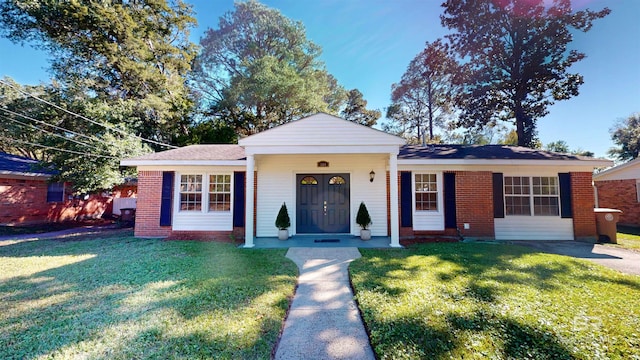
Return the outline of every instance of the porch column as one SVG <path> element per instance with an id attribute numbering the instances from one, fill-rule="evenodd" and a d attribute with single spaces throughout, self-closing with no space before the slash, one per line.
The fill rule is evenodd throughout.
<path id="1" fill-rule="evenodd" d="M 255 178 L 254 174 L 255 164 L 254 155 L 247 155 L 246 160 L 246 185 L 245 208 L 245 241 L 244 248 L 250 248 L 254 247 L 254 195 L 255 191 L 254 184 Z"/>
<path id="2" fill-rule="evenodd" d="M 397 154 L 390 153 L 389 158 L 390 188 L 390 208 L 391 238 L 390 247 L 401 247 L 399 240 L 399 224 L 398 183 L 398 173 Z"/>

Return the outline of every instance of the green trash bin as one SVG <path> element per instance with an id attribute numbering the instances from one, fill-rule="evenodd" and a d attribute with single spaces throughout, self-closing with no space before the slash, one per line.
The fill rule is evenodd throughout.
<path id="1" fill-rule="evenodd" d="M 603 208 L 595 208 L 594 212 L 596 216 L 596 225 L 599 242 L 608 242 L 612 243 L 617 244 L 617 224 L 620 215 L 622 211 L 617 209 Z"/>

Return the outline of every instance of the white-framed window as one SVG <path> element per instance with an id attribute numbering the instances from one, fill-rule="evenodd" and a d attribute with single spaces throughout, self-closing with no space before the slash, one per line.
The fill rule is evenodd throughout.
<path id="1" fill-rule="evenodd" d="M 415 187 L 414 186 L 415 194 L 415 211 L 438 211 L 438 187 L 436 174 L 424 173 L 414 173 Z"/>
<path id="2" fill-rule="evenodd" d="M 209 175 L 209 211 L 231 211 L 231 175 L 211 174 L 213 175 Z"/>
<path id="3" fill-rule="evenodd" d="M 203 183 L 202 185 L 203 176 L 199 174 L 182 174 L 180 182 L 180 202 L 179 211 L 201 211 L 202 207 L 202 193 Z"/>
<path id="4" fill-rule="evenodd" d="M 560 203 L 559 184 L 558 177 L 552 176 L 548 177 L 542 176 L 504 176 L 505 215 L 512 216 L 560 216 Z"/>
<path id="5" fill-rule="evenodd" d="M 217 173 L 203 174 L 181 174 L 179 188 L 179 206 L 178 208 L 180 212 L 207 212 L 211 213 L 230 212 L 232 207 L 232 178 L 231 174 Z"/>

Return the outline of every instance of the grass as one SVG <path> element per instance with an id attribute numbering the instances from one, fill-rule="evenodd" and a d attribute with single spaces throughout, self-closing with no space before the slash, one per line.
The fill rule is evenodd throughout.
<path id="1" fill-rule="evenodd" d="M 384 250 L 360 249 L 363 257 L 351 263 L 350 272 L 357 299 L 375 351 L 379 359 L 514 359 L 640 359 L 640 277 L 622 274 L 585 261 L 556 255 L 538 253 L 531 249 L 515 246 L 485 244 L 442 243 L 417 245 L 407 250 Z"/>
<path id="2" fill-rule="evenodd" d="M 110 221 L 99 219 L 94 220 L 76 221 L 54 222 L 11 226 L 7 225 L 0 225 L 0 236 L 7 236 L 29 234 L 39 234 L 43 233 L 63 230 L 90 225 L 105 225 L 111 223 Z"/>
<path id="3" fill-rule="evenodd" d="M 640 251 L 640 228 L 628 227 L 624 227 L 618 226 L 617 241 L 618 242 L 617 246 L 633 250 Z"/>
<path id="4" fill-rule="evenodd" d="M 103 359 L 159 358 L 188 359 L 269 359 L 277 340 L 287 308 L 295 287 L 297 271 L 295 264 L 284 257 L 285 250 L 241 250 L 227 244 L 204 242 L 170 242 L 134 238 L 129 235 L 78 240 L 0 241 L 0 359 L 59 359 L 80 358 Z"/>

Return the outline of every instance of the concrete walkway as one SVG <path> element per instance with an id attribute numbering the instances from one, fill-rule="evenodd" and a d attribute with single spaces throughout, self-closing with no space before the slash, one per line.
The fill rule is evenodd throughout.
<path id="1" fill-rule="evenodd" d="M 300 271 L 297 288 L 275 356 L 275 360 L 294 359 L 355 359 L 362 360 L 375 359 L 369 340 L 353 297 L 348 274 L 348 264 L 361 256 L 357 248 L 289 248 L 286 256 L 296 263 Z"/>

